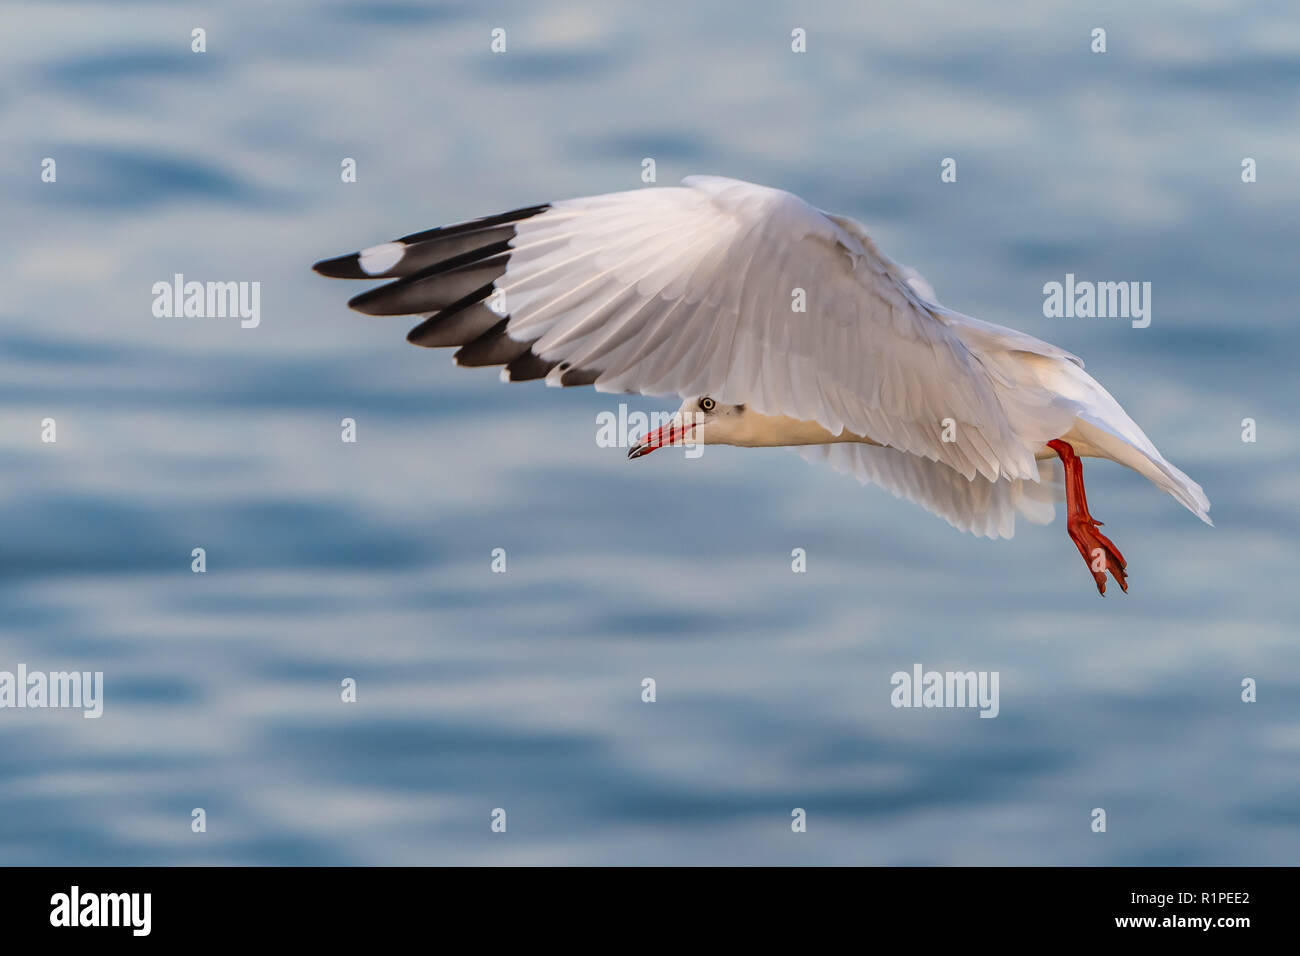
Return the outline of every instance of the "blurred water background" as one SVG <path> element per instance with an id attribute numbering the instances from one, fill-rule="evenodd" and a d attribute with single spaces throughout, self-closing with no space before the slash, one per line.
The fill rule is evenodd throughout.
<path id="1" fill-rule="evenodd" d="M 1286 864 L 1300 859 L 1300 652 L 1297 648 L 1296 379 L 1300 155 L 1300 12 L 1290 3 L 450 3 L 386 2 L 10 3 L 0 12 L 0 218 L 0 668 L 104 671 L 104 717 L 69 711 L 0 710 L 0 864 L 806 864 Z M 781 450 L 710 449 L 697 461 L 666 452 L 635 463 L 594 443 L 596 415 L 620 397 L 500 383 L 403 342 L 407 320 L 357 317 L 343 306 L 357 288 L 312 275 L 312 261 L 423 228 L 550 199 L 639 187 L 644 156 L 666 186 L 691 173 L 718 173 L 793 190 L 820 207 L 864 220 L 888 254 L 921 270 L 948 306 L 1041 336 L 1080 354 L 1169 458 L 1205 485 L 1218 527 L 1211 530 L 1132 472 L 1090 463 L 1089 500 L 1131 563 L 1132 593 L 1098 597 L 1060 520 L 999 543 L 961 535 L 923 511 Z M 891 708 L 889 676 L 913 666 L 1001 672 L 1001 714 Z M 1042 285 L 1065 277 L 1153 282 L 1153 324 L 1043 318 Z M 151 286 L 173 277 L 261 282 L 261 324 L 153 317 Z M 633 409 L 672 410 L 676 399 L 631 398 Z M 1259 680 L 1259 703 L 1239 701 L 1242 678 Z M 941 158 L 958 159 L 958 182 L 940 183 Z M 1107 809 L 1108 833 L 1090 833 L 1091 808 Z M 340 703 L 342 678 L 358 680 L 358 703 Z M 491 549 L 506 548 L 508 573 L 490 573 Z M 358 183 L 340 182 L 342 158 L 357 159 Z M 357 419 L 358 443 L 340 442 L 342 418 Z M 808 573 L 791 573 L 791 549 L 807 549 Z M 808 833 L 791 834 L 793 807 L 807 809 Z M 57 159 L 57 183 L 39 181 L 42 158 Z M 507 834 L 488 830 L 495 807 L 508 810 Z M 494 27 L 506 29 L 507 54 L 488 51 Z M 207 549 L 207 573 L 190 572 L 192 548 Z M 208 52 L 190 52 L 192 28 L 206 28 Z M 1241 182 L 1242 158 L 1258 161 L 1258 183 Z M 1097 26 L 1109 31 L 1105 55 L 1088 49 Z M 807 30 L 807 54 L 790 52 L 793 28 Z M 45 417 L 57 419 L 57 444 L 39 441 Z M 190 832 L 193 807 L 207 810 L 207 833 Z M 657 680 L 658 702 L 641 702 L 642 678 Z M 1258 421 L 1258 442 L 1240 440 L 1245 417 Z"/>

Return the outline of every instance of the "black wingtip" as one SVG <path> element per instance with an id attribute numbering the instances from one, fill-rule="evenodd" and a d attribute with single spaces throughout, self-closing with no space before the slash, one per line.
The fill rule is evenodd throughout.
<path id="1" fill-rule="evenodd" d="M 314 263 L 311 270 L 320 275 L 332 278 L 357 279 L 375 278 L 361 270 L 359 262 L 359 252 L 351 254 L 330 259 L 324 259 Z"/>
<path id="2" fill-rule="evenodd" d="M 427 275 L 439 271 L 446 271 L 508 249 L 514 234 L 511 224 L 533 217 L 550 209 L 550 204 L 541 204 L 415 233 L 382 245 L 402 247 L 384 270 L 367 272 L 361 265 L 362 252 L 358 252 L 317 262 L 312 267 L 313 271 L 325 277 L 348 279 L 372 279 L 410 277 L 420 273 Z"/>
<path id="3" fill-rule="evenodd" d="M 379 316 L 410 314 L 399 306 L 396 311 L 391 307 L 385 306 L 384 301 L 385 293 L 390 291 L 390 287 L 396 283 L 387 284 L 367 290 L 350 298 L 347 304 L 348 308 L 366 315 Z"/>

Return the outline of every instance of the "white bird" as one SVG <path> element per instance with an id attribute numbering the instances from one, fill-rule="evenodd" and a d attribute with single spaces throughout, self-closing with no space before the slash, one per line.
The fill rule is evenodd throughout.
<path id="1" fill-rule="evenodd" d="M 1052 521 L 1055 501 L 1067 500 L 1067 529 L 1104 595 L 1108 570 L 1126 591 L 1126 561 L 1088 512 L 1079 457 L 1106 458 L 1134 469 L 1209 524 L 1209 503 L 1200 486 L 1171 464 L 1075 356 L 1039 339 L 944 308 L 921 276 L 883 255 L 858 221 L 820 211 L 788 192 L 716 176 L 691 176 L 679 187 L 645 189 L 560 201 L 421 232 L 314 265 L 320 275 L 357 279 L 396 279 L 353 298 L 348 305 L 368 315 L 421 315 L 407 341 L 425 347 L 459 346 L 454 361 L 463 366 L 502 365 L 506 382 L 544 378 L 548 386 L 591 385 L 602 391 L 681 396 L 685 401 L 670 424 L 645 436 L 628 453 L 634 459 L 668 444 L 693 443 L 747 446 L 803 446 L 803 453 L 924 506 L 959 529 L 992 538 L 1013 536 L 1016 512 L 1038 524 Z"/>

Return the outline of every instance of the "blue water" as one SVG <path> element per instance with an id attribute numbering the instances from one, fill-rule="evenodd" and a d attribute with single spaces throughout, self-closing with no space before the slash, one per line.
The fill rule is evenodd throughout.
<path id="1" fill-rule="evenodd" d="M 240 2 L 202 5 L 9 2 L 0 34 L 0 220 L 0 668 L 103 671 L 106 703 L 98 721 L 67 710 L 0 710 L 0 862 L 8 864 L 834 863 L 1283 864 L 1300 860 L 1300 652 L 1297 648 L 1296 376 L 1300 175 L 1300 11 L 1284 3 L 965 3 L 723 4 Z M 596 416 L 619 397 L 498 382 L 404 343 L 407 320 L 357 317 L 343 306 L 355 289 L 311 274 L 312 261 L 422 228 L 554 198 L 635 188 L 648 155 L 663 185 L 700 171 L 776 185 L 867 223 L 885 250 L 923 272 L 949 306 L 1044 337 L 1081 355 L 1169 457 L 1206 487 L 1218 527 L 1208 528 L 1130 471 L 1091 462 L 1088 499 L 1130 561 L 1132 592 L 1099 599 L 1060 521 L 997 543 L 961 535 L 919 509 L 780 450 L 711 449 L 694 462 L 670 452 L 635 462 L 594 442 Z M 919 662 L 931 669 L 999 671 L 1001 714 L 892 708 L 890 674 Z M 1152 282 L 1153 324 L 1043 318 L 1041 286 L 1065 277 Z M 261 321 L 155 318 L 150 287 L 180 272 L 193 279 L 261 282 Z M 633 409 L 670 410 L 676 401 L 630 398 Z M 1088 51 L 1095 26 L 1108 29 L 1108 53 Z M 339 182 L 342 158 L 357 159 L 358 183 Z M 492 28 L 506 28 L 507 53 L 488 52 Z M 942 158 L 958 160 L 957 183 L 939 182 Z M 208 52 L 189 52 L 193 27 L 207 29 Z M 791 549 L 806 549 L 808 573 L 791 573 Z M 794 27 L 807 30 L 808 53 L 789 51 Z M 342 418 L 357 420 L 358 442 L 340 442 Z M 1245 677 L 1258 680 L 1258 703 L 1239 700 Z M 1242 157 L 1257 160 L 1258 182 L 1241 182 Z M 791 833 L 792 808 L 807 810 L 807 833 Z M 190 572 L 194 547 L 207 549 L 207 573 Z M 57 160 L 57 182 L 40 182 L 42 158 Z M 56 419 L 57 443 L 40 442 L 42 419 Z M 507 573 L 490 572 L 492 549 L 506 549 Z M 1094 807 L 1107 810 L 1107 833 L 1090 832 Z M 508 811 L 506 834 L 489 831 L 496 807 Z M 340 702 L 345 677 L 357 680 L 357 703 Z M 640 701 L 644 677 L 657 681 L 657 702 Z M 1241 441 L 1242 419 L 1257 421 L 1258 441 Z M 207 832 L 191 832 L 193 808 L 206 810 Z"/>

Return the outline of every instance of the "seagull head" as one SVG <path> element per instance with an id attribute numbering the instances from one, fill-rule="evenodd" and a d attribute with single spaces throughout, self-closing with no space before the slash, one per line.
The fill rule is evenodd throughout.
<path id="1" fill-rule="evenodd" d="M 745 405 L 725 405 L 708 396 L 686 399 L 668 424 L 649 432 L 628 450 L 628 459 L 636 459 L 662 447 L 675 445 L 690 446 L 705 444 L 728 444 L 746 416 Z"/>

